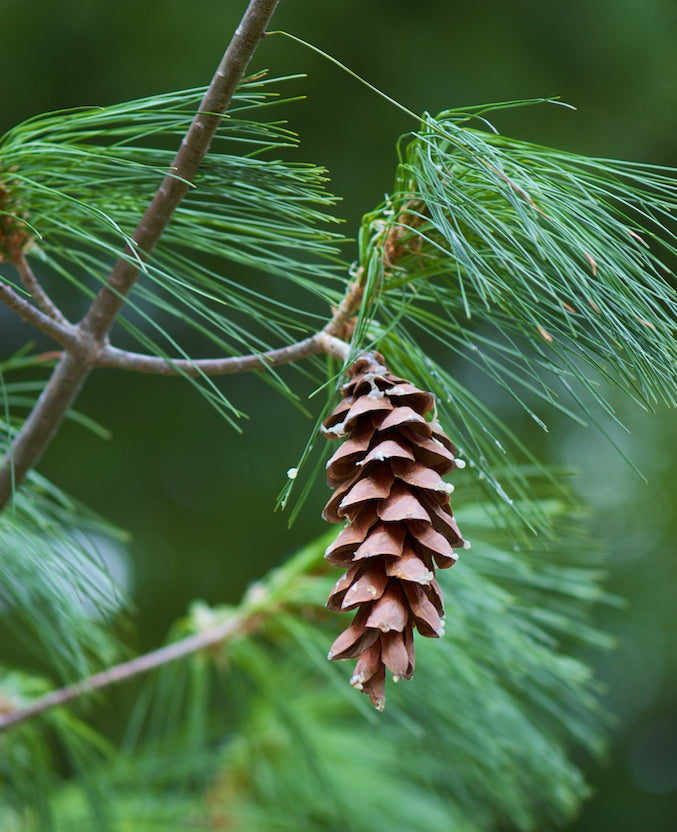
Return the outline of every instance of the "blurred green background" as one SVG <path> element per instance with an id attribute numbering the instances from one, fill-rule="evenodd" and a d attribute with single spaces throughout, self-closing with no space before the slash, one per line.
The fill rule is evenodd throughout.
<path id="1" fill-rule="evenodd" d="M 557 95 L 579 109 L 575 112 L 550 105 L 509 111 L 494 119 L 502 133 L 585 153 L 677 165 L 677 4 L 672 0 L 572 0 L 568 3 L 486 0 L 482 3 L 345 0 L 340 4 L 282 0 L 272 27 L 287 30 L 323 48 L 410 108 L 420 111 L 501 100 Z M 226 379 L 232 401 L 251 416 L 238 436 L 182 382 L 100 370 L 89 382 L 77 406 L 113 432 L 109 443 L 67 423 L 41 464 L 42 473 L 132 534 L 133 593 L 138 610 L 137 646 L 144 650 L 156 645 L 193 597 L 213 602 L 236 601 L 248 583 L 325 527 L 318 514 L 327 494 L 321 482 L 292 529 L 272 508 L 288 467 L 295 465 L 312 424 L 253 375 Z M 591 504 L 593 529 L 608 542 L 612 568 L 610 587 L 628 599 L 626 608 L 605 614 L 605 624 L 618 638 L 618 649 L 598 668 L 614 718 L 613 737 L 606 765 L 589 772 L 598 792 L 571 829 L 669 832 L 677 815 L 677 605 L 675 599 L 677 516 L 677 421 L 672 413 L 642 414 L 620 400 L 615 405 L 632 432 L 606 426 L 649 481 L 645 485 L 594 427 L 584 430 L 547 414 L 551 433 L 534 435 L 534 423 L 499 399 L 502 416 L 552 463 L 563 463 L 579 470 L 576 486 Z M 244 0 L 156 0 L 112 3 L 0 0 L 1 131 L 37 112 L 86 104 L 104 104 L 207 82 L 245 6 Z M 281 111 L 302 138 L 299 157 L 328 166 L 349 234 L 356 233 L 360 215 L 382 200 L 395 172 L 395 138 L 412 126 L 406 117 L 317 55 L 277 36 L 263 41 L 250 69 L 269 68 L 273 74 L 308 73 L 308 79 L 290 82 L 288 91 L 308 98 Z M 5 355 L 35 334 L 2 312 L 0 352 Z M 462 490 L 457 485 L 456 512 L 462 520 Z"/>

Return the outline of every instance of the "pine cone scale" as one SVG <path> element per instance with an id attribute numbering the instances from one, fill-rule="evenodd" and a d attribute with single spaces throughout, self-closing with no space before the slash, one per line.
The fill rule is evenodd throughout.
<path id="1" fill-rule="evenodd" d="M 381 520 L 388 522 L 399 522 L 409 520 L 422 520 L 430 522 L 430 516 L 414 491 L 408 488 L 401 482 L 396 482 L 392 489 L 388 498 L 376 509 Z"/>
<path id="2" fill-rule="evenodd" d="M 386 635 L 381 638 L 381 658 L 386 667 L 390 670 L 394 677 L 406 678 L 409 673 L 410 662 L 408 652 L 404 642 L 404 637 L 403 633 L 395 632 Z"/>
<path id="3" fill-rule="evenodd" d="M 380 522 L 373 527 L 365 540 L 355 551 L 354 558 L 358 559 L 385 556 L 393 556 L 398 557 L 403 551 L 405 532 L 401 527 Z"/>
<path id="4" fill-rule="evenodd" d="M 388 576 L 382 568 L 374 567 L 370 567 L 365 564 L 361 575 L 349 588 L 346 592 L 341 605 L 341 610 L 349 610 L 361 605 L 366 602 L 375 601 L 382 597 L 388 583 Z"/>
<path id="5" fill-rule="evenodd" d="M 355 463 L 361 467 L 371 462 L 382 462 L 387 460 L 396 461 L 414 461 L 415 457 L 411 449 L 395 439 L 385 439 L 374 446 L 374 447 L 364 458 L 361 462 Z"/>
<path id="6" fill-rule="evenodd" d="M 385 500 L 390 496 L 392 487 L 395 481 L 394 472 L 383 466 L 372 475 L 357 480 L 350 488 L 339 504 L 339 513 L 347 514 L 348 510 L 360 504 L 370 500 Z"/>
<path id="7" fill-rule="evenodd" d="M 392 410 L 379 424 L 379 430 L 398 429 L 405 428 L 423 438 L 432 438 L 432 429 L 424 417 L 408 406 L 399 406 Z"/>
<path id="8" fill-rule="evenodd" d="M 420 584 L 430 584 L 434 578 L 434 573 L 422 559 L 410 548 L 405 549 L 402 555 L 386 565 L 385 569 L 388 576 Z"/>

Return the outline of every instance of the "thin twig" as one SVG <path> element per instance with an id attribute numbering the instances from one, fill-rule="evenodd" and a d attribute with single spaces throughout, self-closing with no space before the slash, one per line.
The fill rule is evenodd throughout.
<path id="1" fill-rule="evenodd" d="M 59 323 L 63 326 L 71 326 L 60 310 L 46 293 L 37 279 L 28 262 L 23 251 L 20 251 L 13 260 L 13 262 L 18 271 L 22 281 L 33 297 L 40 309 L 48 316 Z"/>
<path id="2" fill-rule="evenodd" d="M 137 353 L 106 346 L 100 352 L 96 362 L 96 367 L 111 367 L 145 373 L 173 376 L 219 376 L 260 370 L 293 362 L 313 355 L 328 354 L 342 360 L 348 355 L 349 344 L 323 331 L 286 347 L 255 354 L 209 359 L 171 359 Z"/>
<path id="3" fill-rule="evenodd" d="M 146 673 L 156 668 L 173 662 L 204 649 L 225 642 L 237 634 L 247 631 L 253 624 L 258 614 L 251 609 L 243 609 L 224 622 L 211 626 L 196 634 L 112 667 L 78 682 L 48 693 L 26 706 L 0 714 L 0 731 L 92 692 Z"/>
<path id="4" fill-rule="evenodd" d="M 90 348 L 83 355 L 80 339 L 72 353 L 66 353 L 58 364 L 29 417 L 21 428 L 0 469 L 0 511 L 5 506 L 27 473 L 39 460 L 76 398 L 91 369 L 117 315 L 139 274 L 139 263 L 151 253 L 192 181 L 252 56 L 266 28 L 279 0 L 251 0 L 200 105 L 198 112 L 182 141 L 172 166 L 172 175 L 165 177 L 133 235 L 134 247 L 132 260 L 121 257 L 116 263 L 106 284 L 98 293 L 80 324 L 79 328 Z M 53 332 L 63 335 L 56 321 L 51 321 Z M 51 320 L 47 315 L 39 314 L 47 321 Z M 36 319 L 37 310 L 33 309 L 32 317 Z"/>
<path id="5" fill-rule="evenodd" d="M 72 352 L 64 351 L 46 386 L 41 393 L 37 402 L 13 442 L 0 468 L 0 511 L 4 507 L 33 464 L 40 456 L 55 434 L 64 417 L 74 402 L 89 371 L 89 365 L 81 358 L 77 358 Z"/>
<path id="6" fill-rule="evenodd" d="M 47 335 L 67 349 L 77 350 L 81 348 L 82 340 L 76 327 L 68 323 L 65 319 L 57 320 L 49 316 L 28 301 L 12 289 L 10 285 L 0 280 L 0 300 L 19 315 L 22 319 Z"/>
<path id="7" fill-rule="evenodd" d="M 357 278 L 354 283 L 350 286 L 348 292 L 334 312 L 332 318 L 322 330 L 329 335 L 335 336 L 344 340 L 349 339 L 351 332 L 351 325 L 352 319 L 358 310 L 362 301 L 364 290 L 364 268 L 360 267 L 357 274 Z"/>
<path id="8" fill-rule="evenodd" d="M 363 273 L 361 269 L 358 276 L 324 328 L 314 335 L 285 347 L 256 354 L 208 359 L 172 359 L 153 356 L 118 349 L 108 345 L 102 348 L 96 361 L 97 367 L 112 367 L 140 372 L 172 376 L 178 375 L 195 377 L 200 375 L 217 376 L 253 371 L 290 363 L 312 355 L 327 354 L 344 361 L 349 352 L 350 323 L 361 302 L 364 289 L 362 281 Z"/>

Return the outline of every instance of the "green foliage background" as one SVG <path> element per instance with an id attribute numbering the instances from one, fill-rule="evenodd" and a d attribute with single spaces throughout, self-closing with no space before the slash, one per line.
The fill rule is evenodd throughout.
<path id="1" fill-rule="evenodd" d="M 312 425 L 253 376 L 235 377 L 227 381 L 229 399 L 251 414 L 243 436 L 230 432 L 198 396 L 188 396 L 184 381 L 100 371 L 89 381 L 78 408 L 103 424 L 114 437 L 108 442 L 67 423 L 41 466 L 42 473 L 132 534 L 139 648 L 154 647 L 193 597 L 216 603 L 237 601 L 247 584 L 325 528 L 318 514 L 326 496 L 321 485 L 310 498 L 292 530 L 272 508 L 288 467 L 294 465 Z M 674 148 L 677 8 L 671 0 L 579 0 L 566 4 L 525 2 L 459 5 L 439 0 L 422 4 L 344 1 L 340 6 L 283 0 L 274 23 L 319 45 L 413 109 L 436 112 L 450 106 L 557 94 L 580 109 L 575 113 L 554 107 L 509 111 L 496 120 L 505 134 L 579 152 L 669 164 L 677 163 Z M 673 469 L 677 436 L 674 415 L 647 416 L 619 401 L 620 414 L 633 429 L 629 436 L 610 423 L 608 430 L 649 479 L 645 486 L 597 433 L 551 418 L 545 435 L 506 397 L 481 384 L 476 388 L 537 453 L 580 470 L 577 487 L 592 503 L 595 526 L 609 541 L 613 557 L 612 588 L 630 599 L 627 608 L 606 613 L 620 646 L 599 671 L 609 686 L 608 705 L 619 717 L 608 767 L 592 775 L 599 792 L 572 829 L 668 830 L 677 808 L 677 730 L 674 583 L 677 489 Z M 4 0 L 0 62 L 4 96 L 1 130 L 37 112 L 85 104 L 103 104 L 205 83 L 241 13 L 241 3 L 193 3 L 187 18 L 185 2 L 118 3 L 113 8 L 90 0 L 67 4 L 36 2 L 29 11 L 17 0 Z M 294 92 L 309 94 L 307 102 L 288 106 L 285 114 L 301 137 L 300 157 L 329 167 L 333 191 L 343 197 L 348 233 L 356 232 L 360 214 L 375 205 L 392 186 L 396 136 L 411 127 L 405 116 L 377 99 L 316 56 L 291 43 L 272 38 L 262 45 L 251 68 L 269 67 L 275 75 L 304 70 L 311 77 L 295 83 Z M 0 333 L 0 353 L 32 333 L 8 317 Z M 64 305 L 74 313 L 81 299 L 65 295 Z M 455 504 L 462 519 L 462 490 L 458 481 Z M 121 709 L 130 694 L 118 693 Z"/>

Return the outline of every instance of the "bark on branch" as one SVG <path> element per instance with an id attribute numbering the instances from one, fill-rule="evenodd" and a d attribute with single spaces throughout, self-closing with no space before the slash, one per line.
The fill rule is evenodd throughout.
<path id="1" fill-rule="evenodd" d="M 108 346 L 101 349 L 96 362 L 96 367 L 110 367 L 150 374 L 157 374 L 169 376 L 220 376 L 259 370 L 294 362 L 313 355 L 326 354 L 342 360 L 346 358 L 349 348 L 348 343 L 325 333 L 321 332 L 286 347 L 255 354 L 209 359 L 166 359 L 123 350 Z"/>
<path id="2" fill-rule="evenodd" d="M 363 275 L 361 270 L 356 280 L 351 286 L 329 321 L 321 331 L 289 346 L 256 354 L 208 359 L 168 359 L 118 349 L 108 345 L 100 349 L 95 366 L 116 368 L 163 375 L 212 376 L 232 374 L 258 370 L 290 363 L 312 355 L 325 354 L 344 361 L 348 355 L 351 320 L 360 306 L 364 289 L 362 282 Z"/>
<path id="3" fill-rule="evenodd" d="M 17 292 L 8 284 L 0 280 L 0 300 L 19 315 L 22 319 L 44 333 L 65 348 L 77 350 L 80 345 L 80 338 L 77 328 L 63 319 L 59 320 L 54 318 L 37 308 L 28 300 Z"/>
<path id="4" fill-rule="evenodd" d="M 31 294 L 41 310 L 48 316 L 65 327 L 71 326 L 60 310 L 54 303 L 44 290 L 34 274 L 27 260 L 23 251 L 20 250 L 13 261 L 18 271 L 22 281 Z"/>

